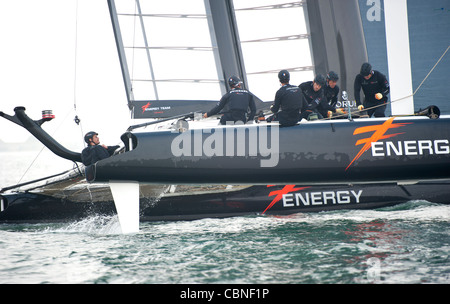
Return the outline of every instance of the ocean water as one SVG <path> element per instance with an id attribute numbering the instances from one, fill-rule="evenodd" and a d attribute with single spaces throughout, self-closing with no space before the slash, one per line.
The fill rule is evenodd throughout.
<path id="1" fill-rule="evenodd" d="M 300 214 L 288 216 L 250 216 L 221 219 L 205 219 L 192 221 L 141 223 L 139 233 L 122 235 L 117 217 L 94 216 L 79 221 L 64 223 L 18 224 L 0 224 L 0 284 L 18 283 L 33 284 L 70 284 L 206 284 L 198 289 L 206 289 L 213 284 L 325 284 L 416 284 L 427 283 L 450 284 L 450 205 L 442 205 L 421 201 L 412 201 L 398 206 L 373 210 L 355 210 Z M 8 167 L 21 177 L 19 168 L 30 159 L 30 155 L 24 152 L 14 154 Z M 3 164 L 2 170 L 2 182 L 7 181 L 8 172 Z M 12 156 L 7 153 L 0 153 L 3 160 Z M 41 170 L 50 170 L 48 162 Z M 173 297 L 182 297 L 178 292 Z"/>

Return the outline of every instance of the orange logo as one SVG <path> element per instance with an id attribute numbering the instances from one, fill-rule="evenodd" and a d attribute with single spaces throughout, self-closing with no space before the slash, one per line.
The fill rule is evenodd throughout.
<path id="1" fill-rule="evenodd" d="M 151 105 L 149 101 L 147 104 L 141 107 L 143 111 L 142 113 L 145 113 L 146 109 Z"/>
<path id="2" fill-rule="evenodd" d="M 283 188 L 283 189 L 270 192 L 269 195 L 270 196 L 276 195 L 276 196 L 268 206 L 262 213 L 263 214 L 268 210 L 273 207 L 274 204 L 281 200 L 284 194 L 286 194 L 296 191 L 302 190 L 311 187 L 305 187 L 295 188 L 295 185 L 285 185 Z M 267 185 L 267 187 L 271 187 L 276 185 Z"/>
<path id="3" fill-rule="evenodd" d="M 371 148 L 372 144 L 380 140 L 394 137 L 401 134 L 404 134 L 404 132 L 400 133 L 390 134 L 386 135 L 385 133 L 390 129 L 402 127 L 406 125 L 412 123 L 393 123 L 394 117 L 392 117 L 385 122 L 381 125 L 366 126 L 355 129 L 353 135 L 355 135 L 370 132 L 374 132 L 372 136 L 368 138 L 361 139 L 356 142 L 355 146 L 359 145 L 364 144 L 364 145 L 359 152 L 346 168 L 346 171 L 355 161 L 361 157 L 364 152 Z"/>

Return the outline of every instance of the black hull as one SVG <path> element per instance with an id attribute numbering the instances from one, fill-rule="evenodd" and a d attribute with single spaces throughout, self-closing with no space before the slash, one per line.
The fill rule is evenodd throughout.
<path id="1" fill-rule="evenodd" d="M 15 194 L 8 194 L 0 195 L 4 202 L 6 208 L 0 214 L 0 223 L 35 223 L 58 222 L 65 222 L 79 220 L 94 215 L 113 215 L 117 213 L 113 201 L 95 202 L 96 203 L 86 202 L 79 202 L 67 201 L 57 197 L 35 193 L 17 193 Z"/>
<path id="2" fill-rule="evenodd" d="M 345 120 L 302 123 L 293 127 L 281 128 L 276 125 L 252 125 L 219 127 L 191 130 L 182 133 L 167 131 L 136 133 L 127 133 L 122 137 L 127 151 L 100 161 L 86 169 L 86 179 L 96 186 L 104 182 L 114 185 L 121 181 L 134 185 L 139 181 L 141 194 L 144 187 L 151 185 L 249 185 L 241 190 L 204 193 L 167 194 L 154 201 L 155 195 L 147 192 L 140 200 L 140 221 L 181 220 L 249 215 L 284 215 L 302 212 L 315 212 L 345 209 L 370 209 L 393 205 L 413 200 L 424 200 L 434 203 L 450 203 L 450 116 L 441 117 L 437 120 L 421 117 Z M 107 186 L 102 186 L 110 194 L 91 200 L 93 192 L 84 185 L 88 193 L 68 198 L 29 192 L 1 195 L 0 222 L 36 222 L 73 220 L 96 214 L 116 214 L 116 205 Z M 16 116 L 7 118 L 17 123 L 20 119 L 39 129 L 38 124 L 29 122 L 23 108 L 17 108 Z"/>
<path id="3" fill-rule="evenodd" d="M 127 151 L 102 160 L 86 168 L 86 179 L 90 182 L 124 181 L 159 184 L 243 184 L 251 185 L 284 184 L 306 184 L 313 185 L 410 181 L 421 181 L 441 179 L 450 179 L 450 116 L 442 116 L 437 119 L 429 119 L 425 116 L 360 119 L 349 121 L 345 119 L 300 123 L 295 126 L 283 128 L 275 124 L 261 124 L 193 129 L 181 133 L 173 131 L 161 131 L 137 133 L 125 133 L 122 138 Z M 0 112 L 0 116 L 25 127 L 56 154 L 68 159 L 79 161 L 80 154 L 65 149 L 39 127 L 42 122 L 33 121 L 26 115 L 24 107 L 16 107 L 14 117 Z"/>
<path id="4" fill-rule="evenodd" d="M 436 119 L 418 118 L 363 119 L 352 121 L 335 121 L 311 123 L 303 123 L 294 127 L 280 128 L 276 125 L 260 125 L 221 127 L 209 129 L 189 130 L 183 133 L 165 131 L 128 134 L 133 140 L 134 149 L 98 162 L 87 170 L 87 179 L 91 182 L 107 182 L 111 180 L 126 180 L 145 183 L 183 184 L 329 184 L 415 180 L 450 179 L 450 117 Z M 128 146 L 128 138 L 123 142 Z"/>
<path id="5" fill-rule="evenodd" d="M 206 218 L 221 218 L 238 216 L 259 215 L 280 216 L 300 213 L 355 209 L 372 209 L 395 205 L 414 200 L 424 200 L 434 203 L 450 204 L 450 181 L 440 181 L 438 182 L 428 182 L 411 185 L 383 184 L 335 186 L 296 186 L 292 185 L 280 186 L 250 186 L 241 190 L 185 195 L 175 195 L 167 194 L 156 201 L 151 198 L 140 198 L 140 221 L 169 221 L 192 220 Z M 106 215 L 110 216 L 116 214 L 115 203 L 111 200 L 99 200 L 95 202 L 80 202 L 70 201 L 47 195 L 28 193 L 2 195 L 4 209 L 0 214 L 0 223 L 11 223 L 65 222 L 77 220 L 96 215 Z"/>

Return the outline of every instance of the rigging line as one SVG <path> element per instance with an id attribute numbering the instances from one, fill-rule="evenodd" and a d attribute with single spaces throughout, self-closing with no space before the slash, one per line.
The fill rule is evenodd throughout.
<path id="1" fill-rule="evenodd" d="M 450 49 L 450 44 L 426 76 L 422 81 L 420 84 L 412 94 L 399 98 L 395 100 L 374 106 L 369 108 L 365 108 L 361 111 L 356 111 L 351 113 L 357 114 L 361 113 L 361 112 L 377 108 L 386 105 L 386 106 L 392 104 L 392 103 L 400 101 L 407 98 L 412 97 L 416 94 L 421 87 L 423 83 L 424 83 L 444 57 Z M 333 117 L 333 118 L 342 117 L 348 116 L 348 114 L 341 114 Z M 321 120 L 329 120 L 332 118 L 324 118 Z"/>
<path id="2" fill-rule="evenodd" d="M 450 45 L 449 45 L 442 55 L 437 61 L 435 64 L 420 84 L 413 93 L 413 94 L 408 95 L 386 103 L 386 105 L 389 104 L 400 101 L 407 98 L 412 97 L 416 94 L 423 84 L 431 74 L 433 71 L 441 61 L 449 50 L 450 49 Z M 378 105 L 371 108 L 369 109 L 380 107 L 378 106 L 382 106 L 382 105 Z"/>
<path id="3" fill-rule="evenodd" d="M 433 71 L 443 58 L 449 50 L 450 49 L 450 45 L 449 45 L 443 54 L 436 63 L 420 84 L 413 94 L 414 96 L 418 90 L 419 90 L 422 85 Z"/>
<path id="4" fill-rule="evenodd" d="M 74 89 L 73 93 L 74 109 L 76 113 L 76 107 L 77 99 L 76 101 L 77 79 L 77 67 L 78 47 L 78 0 L 76 0 L 75 17 L 75 37 L 74 56 L 74 83 L 73 85 Z"/>
<path id="5" fill-rule="evenodd" d="M 432 68 L 413 93 L 414 94 L 408 95 L 406 96 L 392 101 L 388 103 L 390 104 L 407 98 L 412 97 L 416 94 L 423 84 L 431 74 L 433 71 L 441 61 L 449 50 L 450 48 L 450 44 Z M 388 104 L 387 102 L 386 104 Z"/>
<path id="6" fill-rule="evenodd" d="M 82 144 L 84 145 L 84 133 L 81 121 L 77 118 L 79 117 L 77 115 L 76 118 L 77 119 L 80 121 L 78 123 L 80 127 L 80 132 Z"/>
<path id="7" fill-rule="evenodd" d="M 134 67 L 135 61 L 135 50 L 136 32 L 136 25 L 137 15 L 136 17 L 137 11 L 137 2 L 135 1 L 134 11 L 135 10 L 133 21 L 133 47 L 131 63 L 131 81 L 134 77 L 134 71 L 135 65 Z M 133 91 L 133 82 L 131 82 L 131 86 L 130 90 Z"/>
<path id="8" fill-rule="evenodd" d="M 45 147 L 44 144 L 41 149 L 28 167 L 25 171 L 21 178 L 19 180 L 17 184 L 20 184 L 23 179 L 28 172 L 34 164 L 43 151 Z M 63 123 L 66 121 L 72 110 L 69 110 L 65 117 L 54 131 L 51 135 L 53 138 L 54 133 L 58 130 L 59 130 Z"/>
<path id="9" fill-rule="evenodd" d="M 80 137 L 83 142 L 83 135 L 84 137 L 83 128 L 81 122 L 77 114 L 77 80 L 78 72 L 77 68 L 78 62 L 78 31 L 79 9 L 79 2 L 80 1 L 76 0 L 75 15 L 75 38 L 74 45 L 74 74 L 73 95 L 73 106 L 75 114 L 75 116 L 74 120 L 76 124 L 80 126 L 81 137 Z M 68 113 L 63 121 L 64 121 L 68 118 L 69 113 Z"/>
<path id="10" fill-rule="evenodd" d="M 78 0 L 76 2 L 76 7 L 75 38 L 75 49 L 74 70 L 74 90 L 73 92 L 74 110 L 76 114 L 76 97 L 77 75 L 77 47 L 78 43 L 77 40 L 78 32 L 77 34 L 78 28 Z M 18 182 L 19 185 L 25 176 L 34 164 L 42 152 L 44 150 L 45 146 L 43 146 L 31 163 L 25 171 L 21 177 Z M 69 115 L 71 111 L 69 111 L 61 122 L 61 123 L 57 128 L 55 131 L 59 129 L 64 121 L 66 121 L 66 120 Z M 82 136 L 83 138 L 83 132 L 81 127 Z"/>
<path id="11" fill-rule="evenodd" d="M 31 168 L 35 162 L 42 152 L 45 147 L 46 146 L 42 146 L 41 150 L 38 153 L 31 163 L 25 171 L 17 183 L 18 184 L 20 184 L 23 179 L 28 172 Z"/>
<path id="12" fill-rule="evenodd" d="M 9 190 L 15 189 L 19 189 L 23 186 L 27 186 L 35 183 L 47 180 L 51 180 L 49 179 L 60 176 L 69 173 L 75 169 L 70 169 L 60 173 L 33 180 L 23 183 L 10 186 L 6 187 L 0 189 L 0 193 L 2 193 Z M 60 182 L 59 181 L 55 181 L 51 183 L 47 182 L 47 183 L 43 185 L 37 186 L 33 188 L 24 190 L 27 191 L 33 190 L 39 188 L 45 187 L 50 184 L 56 183 Z M 72 176 L 69 177 L 64 180 L 75 178 Z M 80 171 L 78 176 L 82 176 L 81 172 Z"/>
<path id="13" fill-rule="evenodd" d="M 83 174 L 80 167 L 79 168 L 79 164 L 75 161 L 73 161 L 73 168 L 72 168 L 73 170 L 77 169 L 77 170 L 80 175 L 84 175 Z"/>

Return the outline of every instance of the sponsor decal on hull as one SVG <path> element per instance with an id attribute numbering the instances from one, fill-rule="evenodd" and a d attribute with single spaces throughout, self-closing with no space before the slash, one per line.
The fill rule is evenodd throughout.
<path id="1" fill-rule="evenodd" d="M 275 205 L 277 202 L 282 201 L 282 205 L 284 208 L 297 207 L 307 207 L 342 204 L 349 204 L 353 203 L 356 204 L 360 203 L 363 190 L 346 190 L 302 191 L 312 187 L 296 187 L 296 185 L 285 185 L 282 189 L 273 191 L 270 192 L 268 196 L 276 196 L 263 212 L 263 214 Z M 269 185 L 266 187 L 272 187 L 275 185 Z"/>
<path id="2" fill-rule="evenodd" d="M 394 123 L 395 117 L 392 117 L 380 125 L 365 126 L 355 129 L 353 135 L 355 135 L 372 132 L 372 136 L 357 140 L 355 146 L 360 145 L 364 145 L 349 164 L 345 170 L 347 171 L 364 153 L 370 149 L 372 157 L 401 156 L 437 155 L 446 155 L 450 154 L 450 147 L 448 139 L 439 139 L 429 140 L 431 139 L 413 140 L 383 141 L 381 140 L 392 138 L 405 133 L 405 132 L 389 134 L 386 134 L 388 130 L 392 129 L 401 128 L 413 123 Z"/>
<path id="3" fill-rule="evenodd" d="M 394 117 L 385 121 L 382 125 L 378 125 L 366 126 L 355 129 L 353 135 L 355 135 L 369 132 L 373 132 L 372 136 L 362 139 L 358 140 L 355 144 L 355 146 L 359 145 L 364 144 L 364 145 L 358 153 L 353 159 L 350 163 L 345 170 L 347 171 L 352 164 L 356 161 L 368 150 L 372 147 L 372 144 L 376 143 L 380 140 L 394 137 L 404 133 L 385 134 L 389 129 L 399 128 L 411 123 L 393 123 Z"/>

